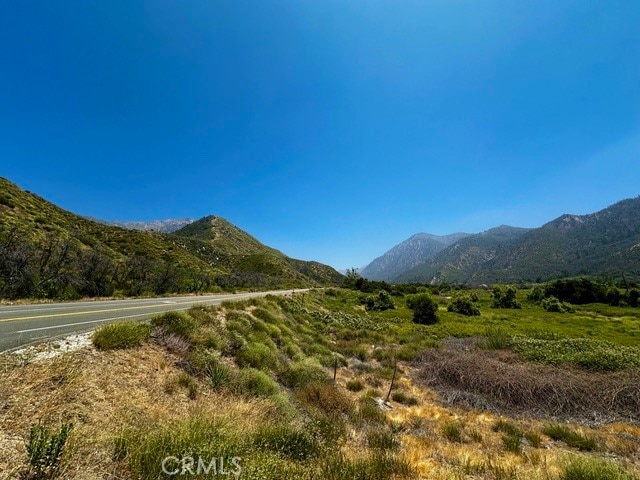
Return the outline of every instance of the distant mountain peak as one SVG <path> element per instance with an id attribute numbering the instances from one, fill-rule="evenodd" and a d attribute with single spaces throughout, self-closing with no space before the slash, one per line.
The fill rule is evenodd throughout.
<path id="1" fill-rule="evenodd" d="M 194 221 L 195 220 L 187 218 L 177 219 L 154 220 L 148 221 L 106 221 L 89 217 L 92 220 L 107 225 L 120 227 L 132 230 L 147 231 L 157 231 L 165 233 L 170 233 L 180 229 Z"/>

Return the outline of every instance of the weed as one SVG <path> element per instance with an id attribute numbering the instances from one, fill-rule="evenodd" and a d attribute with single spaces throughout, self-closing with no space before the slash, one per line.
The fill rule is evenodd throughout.
<path id="1" fill-rule="evenodd" d="M 31 424 L 27 446 L 28 461 L 29 465 L 28 469 L 25 473 L 25 478 L 32 480 L 49 479 L 57 475 L 66 443 L 73 427 L 72 423 L 63 424 L 57 432 L 52 432 L 42 424 Z"/>

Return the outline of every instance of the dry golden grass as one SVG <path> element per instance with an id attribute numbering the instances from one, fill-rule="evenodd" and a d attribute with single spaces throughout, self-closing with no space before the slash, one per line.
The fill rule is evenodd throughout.
<path id="1" fill-rule="evenodd" d="M 233 403 L 226 397 L 201 386 L 197 400 L 189 400 L 186 391 L 178 390 L 171 395 L 164 391 L 164 384 L 167 378 L 180 372 L 174 364 L 176 359 L 158 346 L 147 345 L 137 349 L 103 352 L 89 348 L 49 360 L 0 370 L 0 462 L 0 479 L 14 478 L 17 472 L 26 466 L 26 440 L 31 423 L 41 421 L 54 426 L 66 421 L 73 421 L 75 426 L 68 444 L 68 453 L 73 459 L 64 464 L 63 478 L 81 479 L 126 478 L 113 462 L 113 439 L 122 428 L 153 423 L 166 423 L 186 416 L 194 412 L 203 412 L 211 418 L 222 418 L 232 420 L 239 431 L 253 432 L 259 423 L 276 415 L 275 406 L 266 400 L 234 398 Z"/>

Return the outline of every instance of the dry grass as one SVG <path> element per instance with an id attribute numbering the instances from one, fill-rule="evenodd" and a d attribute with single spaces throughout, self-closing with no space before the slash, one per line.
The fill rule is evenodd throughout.
<path id="1" fill-rule="evenodd" d="M 444 348 L 427 350 L 418 361 L 421 366 L 420 379 L 428 386 L 436 389 L 452 404 L 520 414 L 571 418 L 594 423 L 619 419 L 640 421 L 640 369 L 630 369 L 613 373 L 603 373 L 528 363 L 520 360 L 513 352 L 484 350 L 475 348 L 465 349 Z"/>
<path id="2" fill-rule="evenodd" d="M 234 398 L 233 402 L 203 386 L 196 400 L 189 399 L 187 391 L 183 390 L 169 394 L 164 389 L 166 379 L 180 374 L 181 370 L 174 365 L 176 358 L 158 346 L 148 345 L 132 350 L 100 352 L 91 348 L 45 361 L 0 370 L 0 398 L 2 402 L 0 415 L 0 479 L 11 478 L 26 465 L 26 450 L 25 441 L 31 424 L 41 420 L 48 425 L 57 425 L 65 421 L 73 421 L 75 426 L 67 446 L 74 461 L 64 463 L 63 478 L 99 479 L 106 478 L 127 478 L 113 461 L 113 439 L 125 427 L 155 423 L 162 424 L 184 417 L 194 412 L 203 412 L 212 418 L 231 419 L 239 430 L 254 431 L 258 422 L 276 416 L 276 407 L 270 402 L 259 399 Z"/>

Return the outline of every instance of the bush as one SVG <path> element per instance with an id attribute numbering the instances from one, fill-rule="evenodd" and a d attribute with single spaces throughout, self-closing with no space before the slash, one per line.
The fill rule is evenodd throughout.
<path id="1" fill-rule="evenodd" d="M 41 423 L 31 425 L 27 447 L 28 461 L 29 465 L 28 469 L 25 473 L 25 478 L 36 479 L 46 479 L 55 477 L 58 472 L 64 449 L 70 433 L 73 427 L 72 423 L 63 424 L 58 432 L 51 432 Z"/>
<path id="2" fill-rule="evenodd" d="M 541 302 L 545 297 L 545 293 L 543 288 L 542 287 L 538 285 L 533 288 L 531 292 L 527 295 L 527 299 L 532 302 L 537 303 Z"/>
<path id="3" fill-rule="evenodd" d="M 407 298 L 407 307 L 413 310 L 413 321 L 420 324 L 429 325 L 437 323 L 438 321 L 437 313 L 438 307 L 436 303 L 429 294 L 416 294 Z"/>
<path id="4" fill-rule="evenodd" d="M 551 297 L 546 298 L 541 301 L 541 305 L 544 310 L 548 312 L 567 313 L 573 313 L 574 309 L 568 304 L 564 302 L 562 302 L 554 296 L 549 296 Z"/>
<path id="5" fill-rule="evenodd" d="M 558 280 L 548 284 L 545 288 L 545 297 L 554 296 L 560 300 L 573 304 L 578 305 L 590 303 L 602 303 L 606 302 L 606 287 L 589 279 L 582 278 L 580 279 L 574 279 Z"/>
<path id="6" fill-rule="evenodd" d="M 383 311 L 391 309 L 395 309 L 395 305 L 389 293 L 384 290 L 380 290 L 377 295 L 373 296 L 372 295 L 364 296 L 360 298 L 360 302 L 365 305 L 366 310 L 379 311 Z"/>
<path id="7" fill-rule="evenodd" d="M 155 317 L 151 320 L 151 324 L 161 330 L 163 335 L 177 335 L 189 339 L 196 326 L 196 322 L 188 314 L 181 312 L 169 312 Z"/>
<path id="8" fill-rule="evenodd" d="M 353 380 L 349 380 L 346 382 L 346 386 L 347 390 L 354 392 L 358 392 L 364 389 L 364 384 L 359 380 L 355 379 Z"/>
<path id="9" fill-rule="evenodd" d="M 236 363 L 241 367 L 251 367 L 263 370 L 267 370 L 273 368 L 277 365 L 277 357 L 274 351 L 264 344 L 256 342 L 252 342 L 241 347 L 236 354 Z"/>
<path id="10" fill-rule="evenodd" d="M 639 290 L 634 288 L 629 291 L 627 295 L 627 302 L 629 306 L 634 307 L 638 307 L 640 304 L 640 292 Z"/>
<path id="11" fill-rule="evenodd" d="M 406 395 L 405 393 L 400 391 L 395 391 L 397 392 L 393 392 L 391 397 L 393 401 L 409 406 L 414 406 L 418 404 L 418 400 L 414 397 Z"/>
<path id="12" fill-rule="evenodd" d="M 252 368 L 247 368 L 241 370 L 238 376 L 237 385 L 240 392 L 245 394 L 262 397 L 267 397 L 276 394 L 280 389 L 279 385 L 266 373 Z"/>
<path id="13" fill-rule="evenodd" d="M 452 312 L 467 316 L 476 316 L 480 315 L 480 311 L 478 307 L 472 301 L 469 297 L 458 297 L 448 306 L 447 311 Z"/>
<path id="14" fill-rule="evenodd" d="M 354 406 L 350 399 L 333 384 L 321 383 L 315 383 L 308 385 L 297 392 L 297 397 L 303 405 L 320 411 L 327 415 L 332 416 L 348 415 L 353 412 Z"/>
<path id="15" fill-rule="evenodd" d="M 140 345 L 149 338 L 152 329 L 149 325 L 132 321 L 122 321 L 115 323 L 106 325 L 97 330 L 92 336 L 92 341 L 95 346 L 102 350 L 121 349 L 135 347 Z"/>
<path id="16" fill-rule="evenodd" d="M 279 378 L 284 385 L 290 388 L 301 388 L 313 383 L 328 383 L 331 379 L 327 370 L 314 359 L 308 358 L 289 365 L 280 373 Z"/>
<path id="17" fill-rule="evenodd" d="M 517 291 L 515 287 L 511 286 L 502 287 L 500 286 L 495 286 L 492 291 L 492 308 L 509 309 L 517 309 L 521 308 L 520 304 L 517 301 Z"/>

